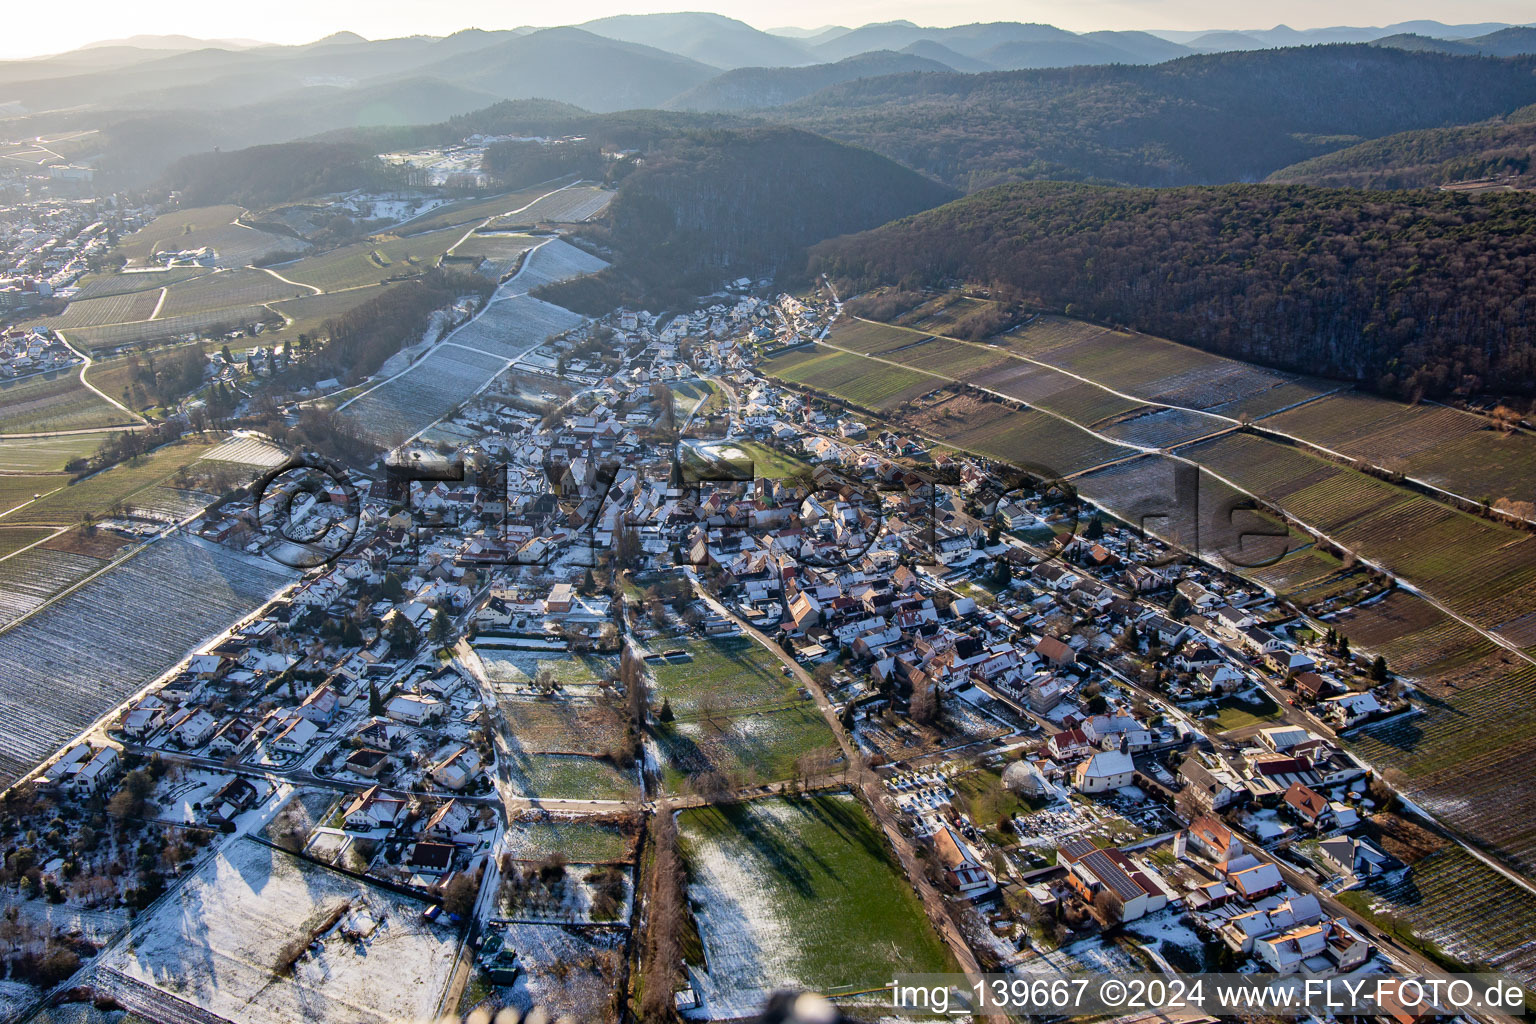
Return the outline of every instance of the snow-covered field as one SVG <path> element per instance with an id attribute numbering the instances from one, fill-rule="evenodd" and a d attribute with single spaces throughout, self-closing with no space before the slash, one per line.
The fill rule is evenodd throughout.
<path id="1" fill-rule="evenodd" d="M 273 444 L 257 437 L 235 437 L 204 454 L 200 457 L 207 460 L 232 462 L 261 467 L 274 467 L 282 464 L 288 456 L 287 452 Z"/>
<path id="2" fill-rule="evenodd" d="M 604 261 L 558 238 L 539 247 L 528 256 L 522 269 L 508 284 L 515 287 L 517 291 L 526 292 L 545 284 L 558 282 L 599 271 L 609 265 Z"/>
<path id="3" fill-rule="evenodd" d="M 494 354 L 509 361 L 517 358 L 546 339 L 583 323 L 586 318 L 562 307 L 524 295 L 495 299 L 480 316 L 454 334 L 450 340 L 455 344 Z"/>
<path id="4" fill-rule="evenodd" d="M 456 941 L 450 929 L 421 921 L 423 905 L 363 884 L 243 838 L 232 843 L 209 861 L 170 899 L 136 925 L 130 940 L 110 955 L 104 966 L 244 1024 L 289 1024 L 295 1020 L 400 1021 L 431 1019 L 454 960 Z M 301 958 L 290 978 L 276 969 L 285 944 L 304 935 L 344 904 L 349 907 L 338 923 L 321 937 L 322 948 Z M 343 937 L 344 928 L 359 937 Z"/>
<path id="5" fill-rule="evenodd" d="M 25 772 L 68 740 L 166 670 L 197 645 L 252 610 L 293 579 L 295 574 L 277 563 L 234 553 L 194 537 L 167 536 L 0 636 L 0 783 Z"/>
<path id="6" fill-rule="evenodd" d="M 512 924 L 505 928 L 506 946 L 516 950 L 524 971 L 507 997 L 509 1003 L 525 1013 L 537 1006 L 543 1010 L 547 1020 L 571 1020 L 584 1022 L 600 1022 L 614 1019 L 612 994 L 617 985 L 622 961 L 623 929 L 584 929 L 579 932 L 556 925 Z"/>

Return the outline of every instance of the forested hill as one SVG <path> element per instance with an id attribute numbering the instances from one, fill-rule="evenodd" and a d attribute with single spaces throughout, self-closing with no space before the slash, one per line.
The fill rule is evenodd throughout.
<path id="1" fill-rule="evenodd" d="M 969 281 L 1050 309 L 1130 326 L 1214 351 L 1281 367 L 1349 379 L 1392 395 L 1536 394 L 1536 194 L 1510 193 L 1473 198 L 1438 192 L 1365 192 L 1292 186 L 1243 185 L 1156 190 L 1028 182 L 998 187 L 869 232 L 825 242 L 813 249 L 808 269 L 842 281 L 847 293 L 885 284 L 910 288 Z"/>
<path id="2" fill-rule="evenodd" d="M 1520 112 L 1525 120 L 1431 129 L 1401 133 L 1370 141 L 1284 168 L 1269 177 L 1270 182 L 1370 188 L 1422 188 L 1471 179 L 1512 177 L 1521 186 L 1536 186 L 1536 107 Z"/>
<path id="3" fill-rule="evenodd" d="M 1333 45 L 1193 56 L 1153 66 L 1086 67 L 979 74 L 902 74 L 842 83 L 764 115 L 873 149 L 965 191 L 1008 180 L 1050 178 L 1148 185 L 1175 185 L 1259 180 L 1282 167 L 1365 140 L 1407 130 L 1487 120 L 1536 101 L 1536 57 L 1500 59 L 1419 53 L 1366 45 Z"/>
<path id="4" fill-rule="evenodd" d="M 399 187 L 404 183 L 403 171 L 380 160 L 367 146 L 307 141 L 253 147 L 241 150 L 203 153 L 185 157 L 171 167 L 162 183 L 169 189 L 180 190 L 183 205 L 198 206 L 231 203 L 255 208 L 289 200 L 360 188 L 379 189 Z"/>
<path id="5" fill-rule="evenodd" d="M 875 153 L 786 127 L 754 125 L 743 128 L 673 129 L 652 141 L 640 166 L 619 180 L 619 190 L 604 222 L 589 233 L 614 251 L 614 266 L 595 276 L 552 287 L 546 297 L 581 312 L 599 313 L 621 303 L 650 304 L 684 301 L 733 277 L 770 275 L 802 266 L 806 247 L 823 239 L 866 229 L 953 199 L 955 193 Z M 606 137 L 605 119 L 593 119 L 582 129 L 589 139 Z M 614 124 L 614 134 L 633 138 L 633 123 Z"/>

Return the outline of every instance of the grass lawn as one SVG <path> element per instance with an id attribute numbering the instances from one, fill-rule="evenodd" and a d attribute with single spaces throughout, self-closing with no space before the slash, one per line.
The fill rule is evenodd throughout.
<path id="1" fill-rule="evenodd" d="M 639 791 L 638 780 L 632 775 L 620 770 L 607 760 L 581 755 L 535 754 L 520 752 L 512 755 L 509 769 L 513 785 L 520 795 L 556 799 L 626 800 L 635 797 Z"/>
<path id="2" fill-rule="evenodd" d="M 552 820 L 514 823 L 508 828 L 507 850 L 517 860 L 538 860 L 556 852 L 563 854 L 569 863 L 608 863 L 629 861 L 633 856 L 632 834 L 617 824 L 584 820 Z"/>
<path id="3" fill-rule="evenodd" d="M 1002 770 L 988 767 L 981 767 L 949 780 L 957 793 L 967 801 L 972 819 L 980 826 L 991 827 L 1003 816 L 1027 815 L 1045 805 L 1046 801 L 1027 801 L 1002 788 Z"/>
<path id="4" fill-rule="evenodd" d="M 662 755 L 664 779 L 669 790 L 681 790 L 690 774 L 721 770 L 745 785 L 793 778 L 796 760 L 805 753 L 835 745 L 835 738 L 813 703 L 801 697 L 793 679 L 782 674 L 778 660 L 751 639 L 739 638 L 720 639 L 692 639 L 671 644 L 657 640 L 657 651 L 682 650 L 686 655 L 646 664 L 653 676 L 653 702 L 669 701 L 676 720 L 657 727 L 654 737 Z"/>
<path id="5" fill-rule="evenodd" d="M 744 786 L 791 779 L 796 773 L 796 761 L 806 753 L 836 747 L 836 740 L 822 715 L 809 700 L 783 709 L 722 717 L 711 721 L 679 722 L 657 728 L 654 738 L 661 753 L 664 784 L 670 793 L 685 791 L 689 775 L 709 771 L 720 771 Z"/>
<path id="6" fill-rule="evenodd" d="M 874 988 L 889 980 L 893 972 L 943 972 L 955 970 L 951 957 L 928 923 L 918 899 L 888 853 L 881 835 L 856 800 L 847 795 L 824 795 L 806 798 L 762 800 L 744 804 L 686 810 L 679 815 L 679 829 L 708 968 L 707 998 L 728 999 L 733 992 L 746 998 L 760 989 L 792 986 L 824 991 Z"/>
<path id="7" fill-rule="evenodd" d="M 1234 697 L 1226 697 L 1218 703 L 1217 721 L 1220 731 L 1228 731 L 1254 725 L 1266 725 L 1282 717 L 1281 708 L 1265 694 L 1261 692 L 1257 703 L 1250 703 Z"/>
<path id="8" fill-rule="evenodd" d="M 654 680 L 653 691 L 655 701 L 668 700 L 679 721 L 695 719 L 703 704 L 727 713 L 776 707 L 798 701 L 797 685 L 783 674 L 779 662 L 752 639 L 741 637 L 721 639 L 700 638 L 674 642 L 658 639 L 652 649 L 657 653 L 678 649 L 687 653 L 684 657 L 646 662 Z"/>

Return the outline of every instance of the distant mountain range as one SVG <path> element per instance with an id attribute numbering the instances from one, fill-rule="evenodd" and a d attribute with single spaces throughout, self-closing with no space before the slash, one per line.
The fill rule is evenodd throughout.
<path id="1" fill-rule="evenodd" d="M 1307 45 L 1350 42 L 1369 52 L 1415 51 L 1423 61 L 1475 55 L 1507 57 L 1536 53 L 1536 28 L 1493 24 L 1455 25 L 1418 21 L 1380 27 L 1188 33 L 1117 31 L 1074 33 L 1048 24 L 994 22 L 933 29 L 905 22 L 767 32 L 714 13 L 611 16 L 575 26 L 460 31 L 451 35 L 370 40 L 348 31 L 296 46 L 141 35 L 39 59 L 0 62 L 0 116 L 8 134 L 24 136 L 67 128 L 99 128 L 102 150 L 81 156 L 113 180 L 136 182 L 190 152 L 279 142 L 345 128 L 439 122 L 501 100 L 548 99 L 600 113 L 632 109 L 756 113 L 879 150 L 949 185 L 964 188 L 1010 178 L 1059 176 L 1150 183 L 1254 176 L 1383 133 L 1506 114 L 1512 105 L 1461 94 L 1457 69 L 1427 70 L 1412 81 L 1451 88 L 1454 110 L 1436 95 L 1404 101 L 1442 114 L 1400 117 L 1394 99 L 1383 98 L 1393 116 L 1362 120 L 1358 131 L 1328 130 L 1328 110 L 1372 85 L 1352 78 L 1374 62 L 1358 54 L 1309 62 Z M 1253 84 L 1262 91 L 1293 87 L 1312 94 L 1293 69 L 1325 66 L 1327 84 L 1345 97 L 1315 97 L 1318 109 L 1267 140 L 1260 160 L 1235 152 L 1221 162 L 1193 151 L 1211 149 L 1211 138 L 1141 137 L 1139 121 L 1102 128 L 1082 110 L 1083 96 L 1151 81 L 1132 72 L 1168 63 L 1168 82 L 1191 81 L 1218 67 L 1244 97 L 1248 74 L 1270 77 Z M 1210 51 L 1300 54 L 1272 64 L 1206 64 Z M 1186 106 L 1135 116 L 1205 128 Z M 1098 101 L 1123 112 L 1153 99 L 1105 95 Z M 1083 126 L 1089 134 L 1077 141 L 1056 136 L 1059 122 Z M 1229 143 L 1272 128 L 1248 128 L 1239 120 L 1224 137 Z M 1062 78 L 1053 69 L 1086 67 L 1095 71 Z M 960 147 L 952 137 L 963 124 L 969 141 Z M 929 137 L 912 136 L 917 123 Z"/>

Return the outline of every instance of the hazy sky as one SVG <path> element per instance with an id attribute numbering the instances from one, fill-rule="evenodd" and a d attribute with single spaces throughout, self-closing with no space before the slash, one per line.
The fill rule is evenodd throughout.
<path id="1" fill-rule="evenodd" d="M 60 52 L 93 41 L 149 33 L 178 33 L 207 38 L 252 38 L 281 43 L 305 42 L 344 28 L 374 38 L 420 33 L 443 35 L 465 27 L 496 29 L 530 25 L 569 24 L 607 15 L 687 9 L 716 11 L 760 27 L 850 25 L 904 18 L 926 26 L 1002 20 L 1046 22 L 1076 31 L 1112 28 L 1168 29 L 1265 28 L 1281 23 L 1300 28 L 1340 25 L 1376 25 L 1423 18 L 1455 23 L 1494 21 L 1525 23 L 1536 17 L 1531 0 L 1290 0 L 1075 0 L 1072 4 L 1031 0 L 732 0 L 652 2 L 648 0 L 572 0 L 559 4 L 493 0 L 267 0 L 255 5 L 222 0 L 155 0 L 149 3 L 127 3 L 122 0 L 76 0 L 58 5 L 19 0 L 6 5 L 5 30 L 0 35 L 0 58 Z"/>

